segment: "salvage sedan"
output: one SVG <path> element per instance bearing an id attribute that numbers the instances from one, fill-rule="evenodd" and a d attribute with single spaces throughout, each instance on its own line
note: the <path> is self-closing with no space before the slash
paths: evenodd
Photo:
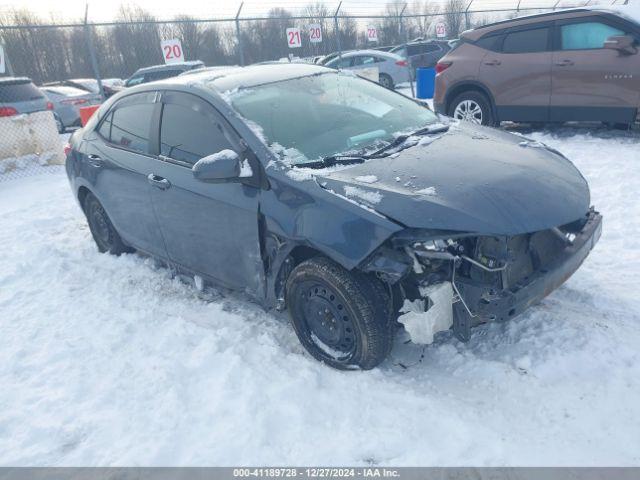
<path id="1" fill-rule="evenodd" d="M 300 341 L 312 356 L 338 369 L 372 369 L 389 355 L 396 330 L 402 323 L 415 342 L 432 343 L 435 333 L 451 329 L 460 340 L 468 341 L 473 325 L 512 318 L 562 284 L 581 264 L 601 235 L 601 216 L 591 208 L 588 184 L 571 162 L 560 153 L 532 140 L 477 125 L 448 121 L 413 100 L 368 81 L 319 66 L 294 64 L 223 69 L 134 87 L 111 98 L 69 142 L 66 167 L 74 195 L 80 203 L 99 251 L 120 254 L 135 249 L 161 259 L 201 289 L 213 284 L 244 292 L 269 308 L 287 309 Z"/>

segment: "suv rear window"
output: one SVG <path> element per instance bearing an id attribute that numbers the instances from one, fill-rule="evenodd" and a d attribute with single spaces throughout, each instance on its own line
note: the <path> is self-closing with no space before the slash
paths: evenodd
<path id="1" fill-rule="evenodd" d="M 502 52 L 506 53 L 530 53 L 548 51 L 549 27 L 544 27 L 542 28 L 538 28 L 514 32 L 506 34 L 503 44 Z"/>
<path id="2" fill-rule="evenodd" d="M 32 82 L 10 83 L 4 83 L 0 82 L 0 103 L 8 103 L 29 101 L 42 99 L 44 96 L 36 86 Z"/>

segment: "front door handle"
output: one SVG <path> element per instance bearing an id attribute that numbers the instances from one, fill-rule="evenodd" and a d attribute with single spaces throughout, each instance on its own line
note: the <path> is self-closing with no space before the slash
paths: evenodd
<path id="1" fill-rule="evenodd" d="M 484 64 L 490 66 L 497 66 L 501 64 L 501 61 L 496 59 L 492 59 L 492 60 L 485 61 Z"/>
<path id="2" fill-rule="evenodd" d="M 90 154 L 87 156 L 88 160 L 88 164 L 91 166 L 96 167 L 100 167 L 103 165 L 103 161 L 100 156 L 94 154 Z"/>
<path id="3" fill-rule="evenodd" d="M 556 66 L 570 66 L 574 65 L 574 62 L 568 59 L 564 59 L 555 63 Z"/>
<path id="4" fill-rule="evenodd" d="M 160 189 L 161 190 L 165 190 L 169 188 L 170 188 L 171 184 L 167 179 L 151 173 L 152 174 L 149 174 L 147 178 L 149 183 L 153 186 Z"/>

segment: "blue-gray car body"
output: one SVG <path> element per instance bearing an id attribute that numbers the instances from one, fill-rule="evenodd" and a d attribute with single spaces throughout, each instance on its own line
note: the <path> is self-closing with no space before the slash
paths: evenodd
<path id="1" fill-rule="evenodd" d="M 75 197 L 81 202 L 89 191 L 98 198 L 125 243 L 163 260 L 181 270 L 226 287 L 243 291 L 268 307 L 282 306 L 286 277 L 296 263 L 320 254 L 347 268 L 375 274 L 399 295 L 410 295 L 411 285 L 419 275 L 411 249 L 420 242 L 461 240 L 457 252 L 421 253 L 430 265 L 441 265 L 437 274 L 448 280 L 456 276 L 456 335 L 467 340 L 470 327 L 486 320 L 510 318 L 553 290 L 578 268 L 599 237 L 602 217 L 590 207 L 589 185 L 571 162 L 557 152 L 535 142 L 505 132 L 463 123 L 452 124 L 427 144 L 416 145 L 396 153 L 332 171 L 319 169 L 316 175 L 300 175 L 268 146 L 257 130 L 238 114 L 225 96 L 225 92 L 311 75 L 340 75 L 324 67 L 295 64 L 238 68 L 181 77 L 131 88 L 109 99 L 85 127 L 72 136 L 66 167 Z M 159 112 L 154 110 L 150 152 L 142 155 L 104 141 L 97 131 L 114 106 L 135 94 L 146 94 L 157 110 L 176 92 L 197 96 L 218 112 L 235 151 L 250 164 L 252 175 L 224 182 L 204 182 L 196 179 L 190 167 L 171 161 L 159 153 Z M 490 265 L 509 263 L 524 273 L 491 270 Z M 516 255 L 520 250 L 544 257 L 526 261 L 525 267 Z M 375 176 L 375 183 L 361 181 L 365 176 Z M 374 194 L 376 201 L 368 201 L 366 192 Z M 355 187 L 361 198 L 350 195 Z"/>

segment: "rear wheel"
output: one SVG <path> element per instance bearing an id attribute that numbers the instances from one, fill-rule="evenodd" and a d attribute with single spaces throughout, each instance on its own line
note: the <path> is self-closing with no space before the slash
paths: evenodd
<path id="1" fill-rule="evenodd" d="M 56 124 L 56 127 L 58 131 L 59 134 L 64 133 L 65 129 L 64 125 L 61 120 L 57 115 L 54 115 L 54 119 Z"/>
<path id="2" fill-rule="evenodd" d="M 390 308 L 389 296 L 384 287 L 377 279 L 358 272 L 350 272 L 329 259 L 317 257 L 299 264 L 292 272 L 287 282 L 286 300 L 293 326 L 300 341 L 307 351 L 315 358 L 335 368 L 342 369 L 372 369 L 387 357 L 391 349 L 393 339 L 394 325 L 390 318 Z"/>
<path id="3" fill-rule="evenodd" d="M 123 253 L 128 253 L 134 251 L 130 247 L 126 246 L 112 224 L 105 210 L 95 196 L 88 192 L 83 203 L 83 208 L 94 240 L 98 248 L 101 253 L 108 252 L 115 255 L 119 255 Z"/>
<path id="4" fill-rule="evenodd" d="M 382 73 L 379 76 L 379 83 L 384 87 L 389 89 L 393 89 L 394 88 L 394 84 L 393 80 L 388 74 Z"/>
<path id="5" fill-rule="evenodd" d="M 496 122 L 494 118 L 490 102 L 484 94 L 474 91 L 468 91 L 457 96 L 450 104 L 448 114 L 455 119 L 468 121 L 472 123 L 490 126 L 495 126 Z"/>

